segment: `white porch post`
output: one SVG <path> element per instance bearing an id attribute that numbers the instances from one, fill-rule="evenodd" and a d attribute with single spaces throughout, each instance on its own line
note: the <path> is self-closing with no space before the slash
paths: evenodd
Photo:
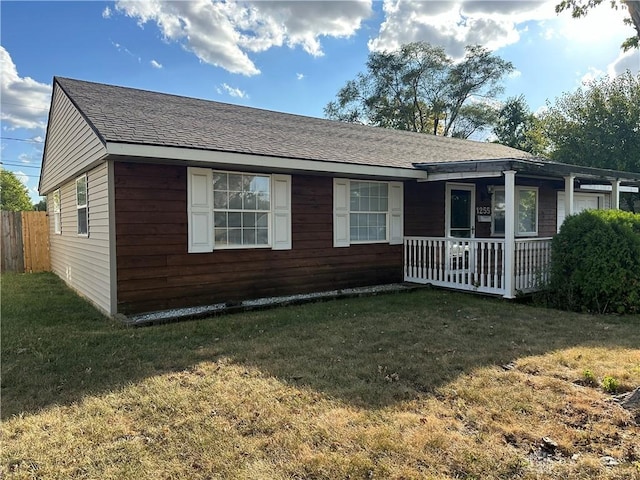
<path id="1" fill-rule="evenodd" d="M 619 210 L 620 208 L 620 196 L 619 198 L 620 190 L 620 182 L 619 180 L 615 180 L 611 182 L 612 186 L 611 205 L 611 209 L 614 209 Z"/>
<path id="2" fill-rule="evenodd" d="M 515 210 L 515 177 L 516 171 L 504 171 L 505 181 L 505 242 L 504 259 L 505 291 L 504 298 L 515 298 L 514 282 L 515 252 L 515 218 L 516 214 Z"/>
<path id="3" fill-rule="evenodd" d="M 574 211 L 574 182 L 575 176 L 570 175 L 565 177 L 564 176 L 565 184 L 565 218 L 571 215 L 573 215 Z"/>

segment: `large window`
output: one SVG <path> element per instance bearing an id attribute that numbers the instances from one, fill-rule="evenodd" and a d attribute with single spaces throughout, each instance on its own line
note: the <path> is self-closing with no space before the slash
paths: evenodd
<path id="1" fill-rule="evenodd" d="M 538 190 L 534 187 L 527 187 L 519 186 L 515 188 L 515 234 L 518 236 L 537 235 L 538 227 Z M 493 190 L 492 203 L 492 232 L 494 235 L 501 236 L 505 234 L 505 192 L 504 188 L 497 188 Z"/>
<path id="2" fill-rule="evenodd" d="M 188 249 L 189 253 L 206 253 L 219 249 L 242 248 L 270 248 L 276 250 L 292 249 L 291 226 L 291 176 L 279 174 L 261 174 L 240 172 L 218 171 L 206 168 L 189 167 L 187 171 Z"/>
<path id="3" fill-rule="evenodd" d="M 215 248 L 224 247 L 270 247 L 270 234 L 269 236 L 271 206 L 270 177 L 266 175 L 262 175 L 213 171 L 213 182 L 214 240 Z"/>
<path id="4" fill-rule="evenodd" d="M 61 234 L 61 211 L 60 194 L 60 190 L 58 189 L 53 192 L 52 198 L 53 196 L 53 206 L 54 228 L 54 234 Z"/>
<path id="5" fill-rule="evenodd" d="M 403 240 L 403 184 L 399 182 L 388 182 L 355 180 L 334 178 L 334 247 L 346 247 L 352 244 L 379 243 L 401 244 Z"/>
<path id="6" fill-rule="evenodd" d="M 77 217 L 77 234 L 79 235 L 88 236 L 89 231 L 88 206 L 88 192 L 87 177 L 86 174 L 76 179 L 76 195 Z"/>
<path id="7" fill-rule="evenodd" d="M 383 242 L 387 241 L 387 220 L 389 199 L 387 183 L 355 181 L 350 181 L 350 240 L 352 243 L 365 242 Z"/>

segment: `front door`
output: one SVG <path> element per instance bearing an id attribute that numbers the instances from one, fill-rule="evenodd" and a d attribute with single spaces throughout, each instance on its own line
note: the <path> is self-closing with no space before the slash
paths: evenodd
<path id="1" fill-rule="evenodd" d="M 475 236 L 475 185 L 463 184 L 447 184 L 446 193 L 446 236 L 453 239 L 446 241 L 447 248 L 446 253 L 448 259 L 449 281 L 456 283 L 468 283 L 473 281 L 475 258 L 474 246 L 470 240 Z"/>
<path id="2" fill-rule="evenodd" d="M 447 236 L 457 238 L 474 238 L 475 228 L 475 185 L 457 184 L 447 184 L 446 208 L 447 222 Z"/>

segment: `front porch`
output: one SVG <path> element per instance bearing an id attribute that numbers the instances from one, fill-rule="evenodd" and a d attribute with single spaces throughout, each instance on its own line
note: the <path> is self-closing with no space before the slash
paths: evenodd
<path id="1" fill-rule="evenodd" d="M 507 242 L 503 239 L 485 239 L 421 237 L 404 237 L 404 281 L 418 283 L 502 296 L 506 298 L 513 298 L 518 294 L 538 291 L 544 286 L 548 279 L 551 251 L 551 238 L 519 238 L 512 241 L 510 249 L 506 248 Z"/>
<path id="2" fill-rule="evenodd" d="M 620 191 L 637 192 L 640 175 L 550 162 L 539 159 L 442 162 L 415 165 L 427 173 L 427 177 L 405 187 L 406 210 L 403 269 L 404 281 L 513 298 L 519 295 L 539 291 L 549 282 L 552 238 L 558 231 L 565 217 L 587 209 L 618 209 Z"/>

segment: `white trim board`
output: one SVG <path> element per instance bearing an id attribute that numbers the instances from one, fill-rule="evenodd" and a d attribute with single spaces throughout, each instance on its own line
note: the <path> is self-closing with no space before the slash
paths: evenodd
<path id="1" fill-rule="evenodd" d="M 612 192 L 612 185 L 602 184 L 603 185 L 597 184 L 592 185 L 582 185 L 574 191 L 580 191 L 587 192 L 591 191 L 602 192 Z M 640 189 L 634 186 L 626 186 L 620 185 L 619 192 L 634 193 L 638 193 Z"/>
<path id="2" fill-rule="evenodd" d="M 111 142 L 107 142 L 107 153 L 113 155 L 187 161 L 200 163 L 202 166 L 209 165 L 244 167 L 257 168 L 290 172 L 294 171 L 371 176 L 389 178 L 418 179 L 427 179 L 427 172 L 415 169 L 395 167 L 387 167 L 313 160 L 298 159 L 225 152 L 201 150 L 176 147 L 140 145 Z"/>

